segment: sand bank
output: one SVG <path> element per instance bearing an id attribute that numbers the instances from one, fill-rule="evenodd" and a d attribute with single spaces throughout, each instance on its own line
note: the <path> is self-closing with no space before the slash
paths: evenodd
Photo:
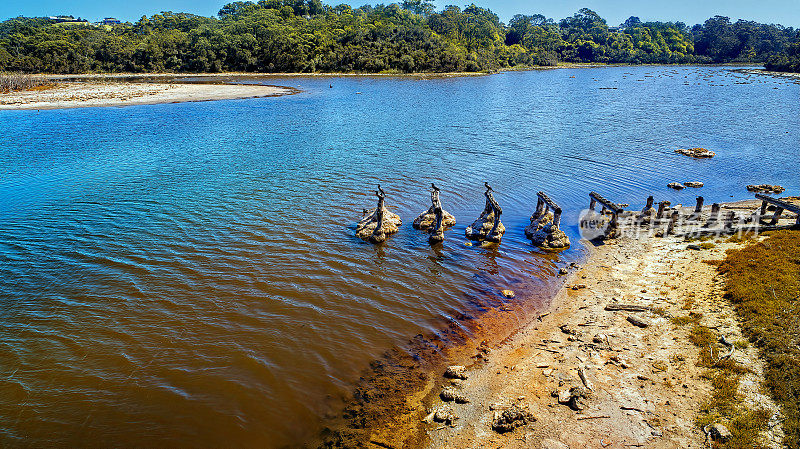
<path id="1" fill-rule="evenodd" d="M 121 106 L 204 101 L 280 96 L 295 93 L 296 89 L 274 86 L 234 84 L 188 84 L 166 83 L 89 81 L 87 82 L 57 82 L 45 88 L 27 91 L 0 94 L 0 109 L 55 109 L 88 107 Z"/>

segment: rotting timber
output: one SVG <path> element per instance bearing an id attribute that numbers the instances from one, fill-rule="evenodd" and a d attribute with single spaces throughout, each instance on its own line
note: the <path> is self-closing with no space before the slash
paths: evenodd
<path id="1" fill-rule="evenodd" d="M 531 240 L 532 244 L 543 249 L 550 250 L 560 250 L 568 248 L 570 245 L 569 237 L 560 229 L 560 222 L 562 210 L 548 195 L 541 191 L 537 193 L 538 199 L 536 209 L 530 219 L 530 225 L 525 228 L 525 235 Z"/>
<path id="2" fill-rule="evenodd" d="M 429 235 L 428 241 L 431 245 L 443 242 L 444 238 L 444 230 L 455 225 L 456 221 L 453 215 L 443 210 L 440 199 L 440 189 L 431 183 L 431 199 L 432 205 L 428 210 L 423 212 L 414 220 L 413 225 L 414 229 L 427 230 Z"/>
<path id="3" fill-rule="evenodd" d="M 364 217 L 358 224 L 356 228 L 356 236 L 366 241 L 373 243 L 381 243 L 385 241 L 387 236 L 397 233 L 402 222 L 399 216 L 389 211 L 385 205 L 385 193 L 379 184 L 378 189 L 375 193 L 378 198 L 378 204 L 376 208 L 371 210 L 364 210 Z"/>
<path id="4" fill-rule="evenodd" d="M 502 209 L 494 198 L 492 189 L 488 183 L 484 183 L 486 190 L 484 194 L 486 198 L 485 208 L 477 220 L 474 221 L 465 231 L 466 237 L 471 240 L 496 243 L 500 243 L 502 237 L 505 232 L 505 227 L 500 220 Z"/>

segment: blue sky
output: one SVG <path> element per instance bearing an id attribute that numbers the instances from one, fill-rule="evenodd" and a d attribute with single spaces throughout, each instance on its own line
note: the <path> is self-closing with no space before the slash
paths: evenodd
<path id="1" fill-rule="evenodd" d="M 735 19 L 741 18 L 770 23 L 779 23 L 787 26 L 800 27 L 800 0 L 668 0 L 664 1 L 620 0 L 475 0 L 476 5 L 490 8 L 505 22 L 516 13 L 531 14 L 540 13 L 552 18 L 558 19 L 571 15 L 584 6 L 596 11 L 612 25 L 617 25 L 633 14 L 644 20 L 682 21 L 690 25 L 701 22 L 714 15 L 725 15 Z M 0 0 L 0 19 L 19 16 L 40 16 L 66 14 L 83 17 L 93 21 L 111 15 L 125 21 L 134 21 L 143 15 L 150 15 L 166 10 L 210 16 L 215 14 L 226 1 L 222 0 L 128 0 L 124 1 L 104 0 Z M 391 3 L 391 0 L 374 1 L 354 0 L 334 0 L 326 3 L 338 4 L 344 2 L 357 6 L 367 3 Z M 460 1 L 436 0 L 438 9 L 448 4 L 465 5 Z"/>

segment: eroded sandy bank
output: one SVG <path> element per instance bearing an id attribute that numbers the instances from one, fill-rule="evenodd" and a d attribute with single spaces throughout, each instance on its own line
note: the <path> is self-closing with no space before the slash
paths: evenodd
<path id="1" fill-rule="evenodd" d="M 88 81 L 86 82 L 59 82 L 40 89 L 18 92 L 0 94 L 0 109 L 19 109 L 31 110 L 113 106 L 121 106 L 189 102 L 238 99 L 287 95 L 298 92 L 296 89 L 286 87 L 244 84 L 195 84 Z"/>

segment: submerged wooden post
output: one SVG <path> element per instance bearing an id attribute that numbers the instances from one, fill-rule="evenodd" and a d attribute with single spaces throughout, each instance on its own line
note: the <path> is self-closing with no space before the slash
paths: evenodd
<path id="1" fill-rule="evenodd" d="M 442 208 L 439 206 L 434 209 L 434 213 L 436 217 L 436 219 L 434 224 L 429 231 L 429 244 L 433 245 L 439 243 L 443 242 L 444 238 L 444 231 L 442 223 L 443 217 L 443 213 Z"/>
<path id="2" fill-rule="evenodd" d="M 486 202 L 484 210 L 476 221 L 466 229 L 465 233 L 467 238 L 473 240 L 486 240 L 484 241 L 499 243 L 506 229 L 502 224 L 500 218 L 502 214 L 502 209 L 493 196 L 493 191 L 488 183 L 484 183 L 486 190 L 484 194 L 486 198 Z M 491 223 L 491 228 L 487 230 L 488 223 Z"/>
<path id="3" fill-rule="evenodd" d="M 569 247 L 570 243 L 569 239 L 564 232 L 559 229 L 562 210 L 545 192 L 538 192 L 537 209 L 531 218 L 531 224 L 526 228 L 525 233 L 534 245 L 540 248 L 548 250 L 561 250 Z M 551 208 L 553 211 L 552 221 L 548 222 L 549 218 L 547 215 Z"/>

